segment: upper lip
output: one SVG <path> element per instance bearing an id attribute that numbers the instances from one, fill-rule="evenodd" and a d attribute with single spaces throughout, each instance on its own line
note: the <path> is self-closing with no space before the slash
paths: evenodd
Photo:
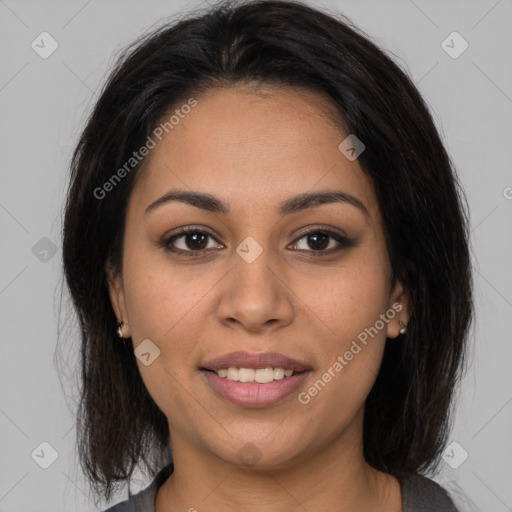
<path id="1" fill-rule="evenodd" d="M 230 367 L 245 368 L 250 368 L 254 369 L 270 367 L 279 367 L 285 369 L 290 369 L 299 372 L 312 369 L 309 365 L 303 361 L 291 358 L 279 353 L 274 352 L 256 353 L 251 353 L 244 351 L 238 351 L 229 353 L 203 363 L 201 369 L 213 370 L 226 369 Z"/>

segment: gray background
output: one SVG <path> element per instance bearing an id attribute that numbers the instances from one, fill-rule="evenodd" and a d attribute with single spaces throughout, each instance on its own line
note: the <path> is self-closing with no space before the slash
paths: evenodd
<path id="1" fill-rule="evenodd" d="M 0 273 L 1 356 L 0 361 L 0 511 L 96 511 L 76 461 L 74 424 L 76 329 L 66 300 L 62 306 L 61 319 L 63 390 L 56 371 L 56 345 L 59 322 L 59 298 L 61 282 L 61 217 L 71 150 L 117 52 L 163 18 L 205 3 L 172 0 L 134 1 L 30 1 L 0 0 L 0 42 L 2 50 L 0 73 L 1 145 L 0 231 L 2 242 Z M 429 105 L 465 187 L 470 207 L 475 273 L 477 318 L 471 341 L 470 368 L 460 389 L 450 442 L 460 443 L 447 451 L 447 460 L 460 462 L 463 448 L 470 456 L 455 470 L 443 461 L 442 472 L 434 477 L 454 494 L 461 511 L 512 511 L 511 469 L 512 397 L 511 374 L 512 346 L 508 322 L 512 315 L 512 274 L 509 269 L 512 251 L 512 65 L 512 0 L 450 1 L 403 0 L 383 1 L 332 0 L 313 4 L 344 13 L 398 60 L 414 80 Z M 49 32 L 60 46 L 48 59 L 42 59 L 30 46 L 43 30 Z M 455 30 L 470 44 L 467 50 L 455 60 L 446 53 L 440 43 Z M 51 450 L 39 443 L 48 442 L 59 455 L 47 470 L 38 465 L 50 462 Z M 149 484 L 149 477 L 138 473 L 135 490 Z M 460 49 L 460 41 L 447 43 Z"/>

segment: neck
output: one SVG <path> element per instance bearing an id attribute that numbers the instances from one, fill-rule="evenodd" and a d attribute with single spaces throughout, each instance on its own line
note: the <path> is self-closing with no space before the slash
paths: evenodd
<path id="1" fill-rule="evenodd" d="M 378 510 L 382 512 L 402 512 L 402 506 L 400 485 L 396 479 L 369 466 L 364 460 L 361 435 L 363 414 L 345 432 L 325 446 L 306 447 L 297 458 L 278 464 L 258 464 L 244 467 L 226 462 L 207 450 L 202 450 L 175 431 L 171 430 L 174 472 L 158 491 L 156 502 L 156 512 L 174 512 L 178 510 L 229 512 L 236 510 L 247 512 L 295 512 L 299 510 L 335 510 L 339 512 L 368 512 Z"/>

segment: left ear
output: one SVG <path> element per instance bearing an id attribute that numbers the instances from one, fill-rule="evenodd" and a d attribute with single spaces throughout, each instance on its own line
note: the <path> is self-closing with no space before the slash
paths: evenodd
<path id="1" fill-rule="evenodd" d="M 400 320 L 406 327 L 410 317 L 410 301 L 408 295 L 401 282 L 397 280 L 397 281 L 390 297 L 389 310 L 395 313 L 388 314 L 390 320 L 387 325 L 387 338 L 395 338 L 399 336 L 401 327 Z"/>

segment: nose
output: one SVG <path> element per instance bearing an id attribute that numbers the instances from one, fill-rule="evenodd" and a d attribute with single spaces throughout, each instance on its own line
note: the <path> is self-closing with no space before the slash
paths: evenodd
<path id="1" fill-rule="evenodd" d="M 264 250 L 261 255 L 254 261 L 248 263 L 239 257 L 235 256 L 235 268 L 227 275 L 222 287 L 217 308 L 217 314 L 220 322 L 230 328 L 263 333 L 289 325 L 293 320 L 295 313 L 295 308 L 292 299 L 293 293 L 285 283 L 285 279 L 278 269 L 270 265 Z"/>

